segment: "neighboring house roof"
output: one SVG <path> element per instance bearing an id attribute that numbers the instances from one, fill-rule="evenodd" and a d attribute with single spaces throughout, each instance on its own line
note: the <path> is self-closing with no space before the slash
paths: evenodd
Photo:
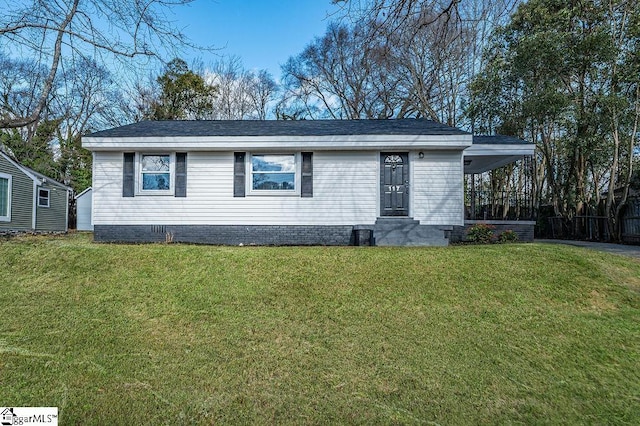
<path id="1" fill-rule="evenodd" d="M 45 183 L 66 190 L 71 191 L 71 188 L 63 184 L 58 182 L 54 179 L 46 176 L 27 167 L 23 165 L 9 155 L 5 152 L 0 150 L 0 155 L 19 169 L 26 175 L 30 178 L 38 185 L 42 185 Z"/>
<path id="2" fill-rule="evenodd" d="M 396 119 L 394 120 L 210 120 L 182 121 L 178 120 L 162 121 L 144 121 L 98 132 L 88 135 L 88 137 L 108 137 L 112 138 L 133 137 L 192 137 L 215 136 L 245 137 L 250 136 L 326 136 L 349 135 L 468 135 L 467 132 L 426 119 Z"/>
<path id="3" fill-rule="evenodd" d="M 88 193 L 88 192 L 92 191 L 92 187 L 89 187 L 87 188 L 75 196 L 74 199 L 76 199 L 76 200 L 81 197 Z"/>

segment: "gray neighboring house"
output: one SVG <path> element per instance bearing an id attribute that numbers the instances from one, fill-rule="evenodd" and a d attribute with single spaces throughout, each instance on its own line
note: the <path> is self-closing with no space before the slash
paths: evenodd
<path id="1" fill-rule="evenodd" d="M 63 232 L 68 231 L 68 213 L 70 188 L 19 163 L 4 152 L 0 151 L 0 232 L 7 231 Z"/>
<path id="2" fill-rule="evenodd" d="M 300 245 L 446 245 L 474 223 L 465 218 L 465 175 L 482 173 L 533 154 L 535 145 L 519 140 L 492 137 L 479 139 L 464 131 L 425 119 L 400 119 L 396 120 L 238 121 L 147 121 L 106 130 L 82 137 L 82 145 L 93 152 L 92 219 L 95 241 L 156 242 L 168 241 L 215 244 Z M 533 221 L 504 224 L 517 231 L 527 240 L 533 237 Z"/>

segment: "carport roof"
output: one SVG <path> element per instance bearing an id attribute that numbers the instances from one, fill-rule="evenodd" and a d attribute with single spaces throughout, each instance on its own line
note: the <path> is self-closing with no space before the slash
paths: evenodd
<path id="1" fill-rule="evenodd" d="M 473 136 L 473 144 L 464 150 L 464 174 L 477 174 L 492 170 L 519 160 L 526 156 L 530 156 L 534 154 L 535 148 L 535 144 L 526 141 L 512 136 L 496 135 L 492 136 Z"/>

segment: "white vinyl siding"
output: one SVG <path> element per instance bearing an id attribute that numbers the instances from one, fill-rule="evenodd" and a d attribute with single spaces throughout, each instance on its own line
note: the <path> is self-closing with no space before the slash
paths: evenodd
<path id="1" fill-rule="evenodd" d="M 88 189 L 82 193 L 76 198 L 77 220 L 76 225 L 76 229 L 80 231 L 92 231 L 93 227 L 91 218 L 92 204 L 92 190 Z"/>
<path id="2" fill-rule="evenodd" d="M 413 171 L 411 181 L 411 187 L 413 191 L 412 204 L 412 214 L 415 219 L 420 220 L 423 225 L 464 225 L 463 209 L 464 201 L 462 161 L 462 151 L 425 151 L 423 160 L 416 155 L 412 155 L 410 162 Z"/>
<path id="3" fill-rule="evenodd" d="M 234 162 L 233 152 L 190 152 L 187 170 L 187 198 L 145 196 L 138 194 L 131 198 L 122 198 L 123 153 L 113 152 L 94 152 L 93 201 L 94 225 L 144 225 L 148 224 L 219 225 L 336 225 L 373 224 L 377 217 L 379 174 L 379 152 L 315 152 L 313 159 L 313 198 L 283 196 L 263 196 L 255 195 L 239 198 L 233 196 Z"/>

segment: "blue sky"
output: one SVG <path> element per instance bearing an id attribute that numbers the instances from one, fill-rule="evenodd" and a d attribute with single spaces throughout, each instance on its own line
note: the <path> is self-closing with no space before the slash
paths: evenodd
<path id="1" fill-rule="evenodd" d="M 315 37 L 323 35 L 329 21 L 328 14 L 334 13 L 338 9 L 328 0 L 197 0 L 189 6 L 175 7 L 176 26 L 183 29 L 185 34 L 198 45 L 211 45 L 222 48 L 216 53 L 240 56 L 246 69 L 267 69 L 277 81 L 280 76 L 280 65 L 284 64 L 288 58 L 301 52 Z M 189 62 L 196 58 L 201 59 L 205 66 L 214 62 L 219 58 L 213 53 L 199 52 L 183 57 Z"/>

